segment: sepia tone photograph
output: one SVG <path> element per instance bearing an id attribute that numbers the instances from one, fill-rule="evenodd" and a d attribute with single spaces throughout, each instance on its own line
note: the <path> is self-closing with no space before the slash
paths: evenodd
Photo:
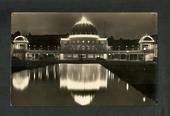
<path id="1" fill-rule="evenodd" d="M 155 105 L 159 103 L 157 93 L 158 79 L 157 75 L 158 69 L 158 29 L 157 27 L 158 17 L 156 12 L 100 12 L 61 13 L 57 12 L 13 12 L 11 15 L 11 35 L 10 39 L 11 43 L 11 59 L 10 98 L 11 106 L 142 106 Z"/>

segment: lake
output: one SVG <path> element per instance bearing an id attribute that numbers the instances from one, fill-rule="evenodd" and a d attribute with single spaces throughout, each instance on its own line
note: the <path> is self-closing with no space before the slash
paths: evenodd
<path id="1" fill-rule="evenodd" d="M 11 82 L 11 105 L 14 106 L 89 106 L 99 106 L 103 105 L 105 106 L 126 105 L 151 105 L 156 104 L 154 100 L 148 97 L 125 81 L 121 80 L 121 77 L 119 77 L 115 74 L 99 64 L 67 64 L 63 63 L 59 64 L 50 65 L 33 69 L 30 69 L 12 73 Z"/>

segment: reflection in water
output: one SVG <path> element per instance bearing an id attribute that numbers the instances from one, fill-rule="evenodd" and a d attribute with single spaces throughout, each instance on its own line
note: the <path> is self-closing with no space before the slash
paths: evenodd
<path id="1" fill-rule="evenodd" d="M 67 88 L 69 90 L 99 90 L 101 88 L 107 88 L 107 70 L 104 69 L 101 65 L 95 64 L 92 65 L 88 64 L 77 64 L 76 68 L 75 65 L 76 64 L 63 64 L 60 71 L 60 88 Z"/>
<path id="2" fill-rule="evenodd" d="M 88 64 L 77 64 L 75 68 L 75 64 L 62 64 L 64 65 L 60 65 L 60 88 L 65 88 L 71 91 L 72 91 L 72 95 L 76 103 L 80 104 L 81 105 L 87 105 L 91 102 L 95 95 L 93 94 L 85 93 L 91 91 L 96 91 L 100 89 L 101 88 L 107 88 L 107 84 L 108 70 L 104 69 L 101 65 L 97 64 L 92 64 L 94 65 Z M 78 95 L 73 93 L 77 91 L 82 91 L 80 92 L 83 93 Z M 110 76 L 110 70 L 109 72 L 109 78 Z"/>
<path id="3" fill-rule="evenodd" d="M 46 66 L 46 77 L 49 78 L 49 73 L 48 70 L 49 72 L 48 68 L 50 67 Z"/>
<path id="4" fill-rule="evenodd" d="M 75 102 L 83 106 L 85 105 L 89 105 L 92 101 L 94 97 L 94 95 L 86 94 L 87 95 L 82 95 L 72 94 L 73 97 Z"/>
<path id="5" fill-rule="evenodd" d="M 120 78 L 118 78 L 118 84 L 120 82 Z"/>
<path id="6" fill-rule="evenodd" d="M 12 83 L 14 88 L 18 90 L 22 90 L 21 91 L 25 89 L 25 87 L 26 89 L 29 83 L 30 77 L 29 70 L 24 70 L 26 71 L 22 71 L 19 73 L 13 73 Z"/>
<path id="7" fill-rule="evenodd" d="M 35 69 L 33 70 L 34 72 L 32 73 L 34 73 L 33 75 L 34 81 L 36 77 L 35 73 Z"/>
<path id="8" fill-rule="evenodd" d="M 146 102 L 146 97 L 143 97 L 143 102 Z"/>
<path id="9" fill-rule="evenodd" d="M 25 105 L 32 105 L 30 104 L 37 105 L 75 105 L 75 103 L 81 105 L 104 105 L 102 104 L 109 105 L 123 105 L 146 104 L 153 104 L 154 101 L 144 95 L 139 91 L 138 91 L 127 83 L 123 81 L 113 73 L 106 69 L 102 65 L 96 64 L 57 64 L 49 66 L 42 67 L 30 70 L 21 71 L 16 73 L 13 73 L 12 82 L 13 87 L 12 92 L 12 104 L 17 105 L 17 104 L 22 105 L 25 103 Z M 21 101 L 26 98 L 27 96 L 27 101 Z M 17 92 L 18 90 L 23 92 Z"/>
<path id="10" fill-rule="evenodd" d="M 129 89 L 129 84 L 127 82 L 126 87 L 127 92 Z"/>

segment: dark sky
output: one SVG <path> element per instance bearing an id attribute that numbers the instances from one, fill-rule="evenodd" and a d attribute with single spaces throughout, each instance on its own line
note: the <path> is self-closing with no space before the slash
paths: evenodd
<path id="1" fill-rule="evenodd" d="M 109 36 L 111 35 L 115 37 L 115 39 L 123 38 L 128 39 L 138 39 L 142 36 L 146 34 L 157 34 L 157 14 L 152 12 L 150 13 L 127 13 L 123 12 L 119 13 L 60 13 L 40 12 L 42 13 L 36 12 L 27 12 L 17 13 L 17 12 L 12 14 L 11 31 L 11 33 L 18 31 L 22 32 L 22 34 L 25 34 L 29 32 L 34 35 L 35 34 L 39 35 L 48 34 L 60 34 L 70 32 L 71 29 L 74 24 L 81 19 L 82 16 L 84 16 L 93 23 L 96 27 L 100 36 L 106 35 Z"/>

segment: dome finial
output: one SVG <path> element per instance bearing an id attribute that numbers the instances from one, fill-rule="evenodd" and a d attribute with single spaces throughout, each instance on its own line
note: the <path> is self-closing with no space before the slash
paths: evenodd
<path id="1" fill-rule="evenodd" d="M 82 16 L 81 21 L 85 22 L 88 21 L 85 16 Z"/>
<path id="2" fill-rule="evenodd" d="M 81 20 L 76 23 L 75 25 L 80 24 L 87 24 L 94 25 L 88 20 L 86 20 L 88 19 L 84 16 L 82 16 Z"/>

